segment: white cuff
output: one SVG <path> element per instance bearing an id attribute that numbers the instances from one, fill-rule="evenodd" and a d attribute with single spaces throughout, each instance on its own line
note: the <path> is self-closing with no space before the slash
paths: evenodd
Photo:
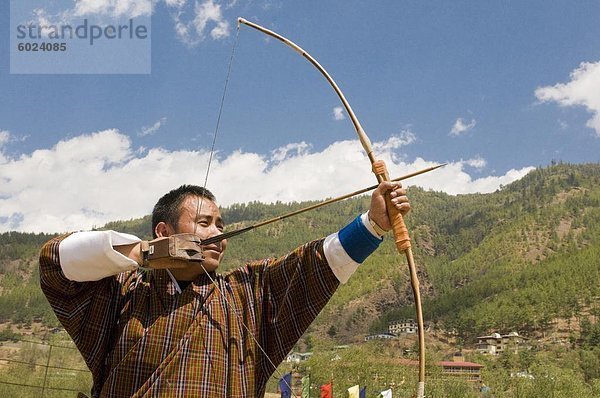
<path id="1" fill-rule="evenodd" d="M 347 282 L 351 275 L 355 272 L 359 265 L 359 263 L 355 262 L 347 253 L 342 246 L 337 233 L 333 233 L 325 238 L 323 246 L 325 256 L 332 271 L 339 281 L 343 284 Z"/>
<path id="2" fill-rule="evenodd" d="M 126 271 L 137 269 L 138 265 L 135 261 L 114 250 L 113 246 L 127 245 L 142 241 L 133 235 L 109 231 L 91 231 L 74 233 L 66 238 L 60 243 L 59 250 L 60 265 L 64 274 L 67 279 L 78 282 L 95 281 Z"/>
<path id="3" fill-rule="evenodd" d="M 368 212 L 366 212 L 361 215 L 361 220 L 363 224 L 372 235 L 379 239 L 381 239 L 383 235 L 379 235 L 375 230 L 369 221 L 368 214 Z"/>
<path id="4" fill-rule="evenodd" d="M 324 241 L 324 254 L 332 271 L 339 281 L 344 284 L 348 281 L 351 276 L 357 269 L 360 264 L 354 261 L 348 254 L 343 247 L 338 236 L 337 232 L 326 237 Z M 364 212 L 361 216 L 361 221 L 365 226 L 369 232 L 379 239 L 382 238 L 375 231 L 368 221 L 368 213 Z"/>

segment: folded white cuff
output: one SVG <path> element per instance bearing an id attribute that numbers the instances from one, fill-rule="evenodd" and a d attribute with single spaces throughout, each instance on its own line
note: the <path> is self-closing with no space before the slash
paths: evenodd
<path id="1" fill-rule="evenodd" d="M 338 233 L 334 233 L 326 237 L 324 243 L 324 253 L 330 267 L 340 283 L 345 284 L 356 270 L 360 264 L 352 259 L 343 247 L 339 239 Z M 381 238 L 375 231 L 368 221 L 368 213 L 363 213 L 360 217 L 361 221 L 370 233 L 375 237 L 379 239 Z"/>
<path id="2" fill-rule="evenodd" d="M 90 281 L 96 281 L 122 272 L 136 269 L 138 265 L 135 261 L 114 250 L 113 246 L 127 245 L 142 241 L 133 235 L 111 231 L 90 231 L 74 233 L 63 240 L 59 247 L 60 264 L 65 277 L 70 280 L 79 282 Z"/>
<path id="3" fill-rule="evenodd" d="M 361 215 L 361 220 L 364 225 L 371 234 L 375 237 L 379 239 L 381 238 L 381 235 L 378 234 L 369 221 L 368 214 L 368 212 L 366 212 Z"/>

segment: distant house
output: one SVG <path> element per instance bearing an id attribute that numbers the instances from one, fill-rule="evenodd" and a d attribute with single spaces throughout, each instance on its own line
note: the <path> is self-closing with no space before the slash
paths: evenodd
<path id="1" fill-rule="evenodd" d="M 520 371 L 518 372 L 511 372 L 510 375 L 511 378 L 518 378 L 535 379 L 535 376 L 530 373 L 527 371 Z"/>
<path id="2" fill-rule="evenodd" d="M 452 361 L 444 361 L 436 362 L 435 365 L 441 368 L 441 377 L 445 379 L 456 378 L 472 382 L 479 382 L 482 380 L 481 371 L 484 367 L 483 365 L 477 363 L 465 361 L 463 356 L 459 352 L 453 356 Z M 418 361 L 403 359 L 399 362 L 409 365 L 418 366 Z"/>
<path id="3" fill-rule="evenodd" d="M 459 351 L 453 355 L 452 361 L 445 361 L 437 362 L 436 364 L 442 367 L 442 376 L 447 377 L 456 377 L 464 380 L 476 382 L 481 381 L 481 370 L 484 366 L 480 364 L 472 362 L 468 362 L 464 360 L 464 356 Z"/>
<path id="4" fill-rule="evenodd" d="M 366 336 L 364 340 L 366 341 L 373 340 L 393 339 L 397 338 L 396 337 L 396 336 L 390 333 L 381 333 L 379 334 L 375 334 Z"/>
<path id="5" fill-rule="evenodd" d="M 478 337 L 477 350 L 479 352 L 485 354 L 497 355 L 505 351 L 519 352 L 519 349 L 527 348 L 527 338 L 518 334 L 517 332 L 512 332 L 505 335 L 500 335 L 498 332 L 488 336 L 482 336 Z"/>
<path id="6" fill-rule="evenodd" d="M 406 319 L 402 320 L 394 321 L 388 323 L 388 333 L 392 334 L 396 336 L 403 334 L 415 334 L 418 330 L 418 326 L 416 321 L 412 319 Z"/>
<path id="7" fill-rule="evenodd" d="M 291 352 L 287 355 L 286 360 L 286 362 L 291 363 L 298 363 L 302 361 L 304 361 L 311 357 L 313 353 L 311 352 L 302 353 L 296 352 Z"/>

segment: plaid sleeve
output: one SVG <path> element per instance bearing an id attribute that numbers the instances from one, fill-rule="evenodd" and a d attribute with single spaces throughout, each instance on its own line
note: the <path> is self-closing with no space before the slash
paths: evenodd
<path id="1" fill-rule="evenodd" d="M 317 240 L 306 244 L 281 259 L 267 261 L 262 280 L 263 302 L 263 313 L 260 333 L 269 357 L 276 365 L 280 363 L 327 303 L 339 285 L 339 281 L 334 274 L 328 264 L 323 251 L 323 240 Z M 268 378 L 274 370 L 270 363 L 264 363 L 265 377 Z"/>
<path id="2" fill-rule="evenodd" d="M 76 282 L 68 280 L 64 275 L 60 266 L 59 245 L 66 235 L 51 240 L 44 245 L 41 251 L 39 260 L 40 270 L 40 281 L 41 287 L 57 317 L 76 344 L 92 373 L 95 381 L 102 376 L 102 370 L 103 360 L 109 347 L 113 329 L 118 315 L 121 290 L 121 285 L 115 276 L 92 282 Z"/>

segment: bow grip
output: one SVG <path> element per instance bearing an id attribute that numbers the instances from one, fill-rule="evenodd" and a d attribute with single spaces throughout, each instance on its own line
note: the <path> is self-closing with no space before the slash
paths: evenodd
<path id="1" fill-rule="evenodd" d="M 404 252 L 411 248 L 410 236 L 402 215 L 398 209 L 392 204 L 390 195 L 386 192 L 385 197 L 386 205 L 388 216 L 390 220 L 394 234 L 396 246 L 399 251 Z M 379 160 L 372 163 L 372 170 L 380 183 L 384 181 L 391 181 L 384 161 Z"/>

